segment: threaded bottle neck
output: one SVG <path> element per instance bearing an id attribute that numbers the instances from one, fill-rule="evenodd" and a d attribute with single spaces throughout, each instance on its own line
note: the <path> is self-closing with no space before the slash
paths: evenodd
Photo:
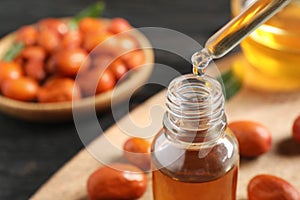
<path id="1" fill-rule="evenodd" d="M 171 82 L 168 88 L 166 99 L 166 104 L 167 110 L 164 119 L 164 126 L 169 137 L 180 141 L 195 143 L 204 142 L 213 140 L 219 137 L 224 131 L 226 127 L 226 117 L 224 111 L 224 97 L 221 86 L 216 80 L 208 76 L 196 76 L 192 74 L 189 74 L 178 77 Z"/>

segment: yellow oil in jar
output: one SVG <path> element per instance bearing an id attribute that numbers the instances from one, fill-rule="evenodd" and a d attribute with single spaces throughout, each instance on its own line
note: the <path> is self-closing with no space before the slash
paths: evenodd
<path id="1" fill-rule="evenodd" d="M 299 0 L 294 0 L 286 7 L 256 30 L 241 43 L 241 47 L 243 52 L 244 57 L 238 58 L 234 64 L 234 70 L 237 75 L 242 77 L 247 85 L 261 89 L 273 91 L 286 91 L 300 89 L 300 5 Z M 233 15 L 237 15 L 242 9 L 242 7 L 248 2 L 241 0 L 232 0 L 232 9 Z"/>

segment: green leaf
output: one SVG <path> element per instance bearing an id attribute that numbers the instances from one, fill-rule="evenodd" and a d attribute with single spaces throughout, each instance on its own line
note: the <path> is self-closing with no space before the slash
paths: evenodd
<path id="1" fill-rule="evenodd" d="M 105 8 L 105 3 L 103 2 L 96 2 L 96 3 L 90 6 L 83 10 L 75 16 L 74 17 L 75 20 L 78 21 L 82 19 L 82 18 L 89 17 L 93 17 L 95 18 L 100 16 L 104 10 Z"/>
<path id="2" fill-rule="evenodd" d="M 86 8 L 73 17 L 70 21 L 68 25 L 71 30 L 76 29 L 78 26 L 78 22 L 82 19 L 86 17 L 91 17 L 96 18 L 101 16 L 105 8 L 105 3 L 103 2 L 96 2 L 96 3 Z"/>
<path id="3" fill-rule="evenodd" d="M 4 61 L 11 61 L 15 59 L 20 53 L 24 48 L 26 46 L 22 43 L 21 42 L 17 43 L 14 43 L 10 48 L 5 54 L 3 58 Z"/>
<path id="4" fill-rule="evenodd" d="M 234 96 L 240 90 L 242 86 L 242 82 L 234 73 L 232 69 L 229 70 L 221 74 L 217 79 L 222 85 L 223 82 L 224 86 L 224 91 L 226 99 L 227 100 L 228 100 Z"/>

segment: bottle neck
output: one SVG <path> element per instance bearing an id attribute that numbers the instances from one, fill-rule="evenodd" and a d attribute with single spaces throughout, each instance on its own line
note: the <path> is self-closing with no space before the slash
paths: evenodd
<path id="1" fill-rule="evenodd" d="M 165 114 L 163 122 L 166 135 L 172 140 L 180 142 L 197 143 L 201 143 L 213 141 L 222 136 L 226 127 L 226 118 L 224 110 L 224 97 L 221 85 L 214 79 L 208 76 L 196 76 L 192 74 L 189 74 L 178 77 L 171 82 L 168 88 L 166 99 L 166 104 L 167 110 Z"/>

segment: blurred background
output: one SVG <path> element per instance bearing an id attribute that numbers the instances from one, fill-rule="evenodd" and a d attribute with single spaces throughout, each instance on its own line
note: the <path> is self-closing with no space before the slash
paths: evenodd
<path id="1" fill-rule="evenodd" d="M 27 199 L 56 171 L 65 163 L 75 155 L 83 146 L 78 136 L 73 122 L 54 124 L 50 124 L 32 123 L 15 119 L 0 113 L 0 199 L 8 199 L 13 200 L 22 199 Z M 106 9 L 103 16 L 108 18 L 117 17 L 122 17 L 128 20 L 134 27 L 161 27 L 168 28 L 182 32 L 196 39 L 199 43 L 203 45 L 208 37 L 230 19 L 230 0 L 187 0 L 183 1 L 175 0 L 171 1 L 167 0 L 111 0 L 106 2 Z M 43 18 L 52 17 L 64 17 L 73 15 L 94 2 L 91 0 L 35 0 L 0 0 L 0 36 L 2 37 L 23 25 L 34 23 Z M 162 63 L 177 69 L 182 73 L 191 73 L 191 66 L 186 62 L 165 52 L 155 51 L 155 56 L 156 62 Z M 133 109 L 142 102 L 163 88 L 156 85 L 148 85 L 143 88 L 131 98 L 131 109 Z M 98 116 L 102 128 L 106 129 L 114 123 L 111 113 L 108 109 L 107 111 L 100 112 Z M 123 117 L 126 113 L 120 107 L 119 117 Z"/>
<path id="2" fill-rule="evenodd" d="M 131 0 L 127 1 L 117 0 L 111 0 L 106 2 L 106 9 L 103 15 L 105 17 L 123 17 L 129 20 L 134 26 L 139 27 L 150 26 L 170 28 L 198 38 L 199 42 L 202 43 L 211 34 L 216 30 L 230 18 L 230 0 L 210 0 L 195 1 L 189 0 L 183 1 L 175 0 L 171 2 L 166 0 Z M 90 0 L 81 1 L 77 0 L 70 1 L 64 0 L 59 1 L 57 0 L 42 0 L 38 1 L 34 0 L 19 1 L 15 0 L 1 0 L 0 5 L 1 18 L 0 21 L 1 25 L 0 30 L 2 36 L 16 29 L 22 25 L 33 23 L 42 18 L 49 17 L 60 17 L 71 16 L 96 1 Z"/>

